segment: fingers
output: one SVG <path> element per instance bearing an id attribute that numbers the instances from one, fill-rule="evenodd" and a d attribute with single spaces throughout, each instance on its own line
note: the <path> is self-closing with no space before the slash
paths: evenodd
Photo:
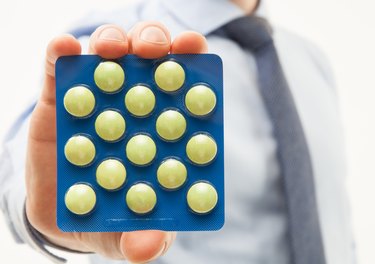
<path id="1" fill-rule="evenodd" d="M 156 259 L 167 251 L 175 238 L 176 234 L 171 232 L 155 231 L 137 231 L 135 232 L 123 233 L 121 238 L 120 245 L 124 258 L 133 263 L 145 263 Z"/>
<path id="2" fill-rule="evenodd" d="M 51 40 L 47 47 L 46 60 L 46 66 L 45 70 L 47 75 L 54 77 L 55 75 L 55 63 L 58 57 L 62 56 L 73 55 L 77 55 L 81 53 L 81 46 L 78 40 L 73 37 L 72 35 L 66 34 L 55 38 Z"/>
<path id="3" fill-rule="evenodd" d="M 170 52 L 176 54 L 191 53 L 189 54 L 203 53 L 207 52 L 208 48 L 207 42 L 205 38 L 202 34 L 196 32 L 190 31 L 183 32 L 174 39 L 173 43 L 171 43 L 170 34 L 166 27 L 162 24 L 157 22 L 141 22 L 134 27 L 128 35 L 129 43 L 129 52 L 144 58 L 157 58 L 165 56 Z"/>
<path id="4" fill-rule="evenodd" d="M 90 38 L 89 45 L 89 54 L 96 54 L 104 58 L 109 59 L 113 59 L 124 56 L 128 53 L 128 41 L 127 36 L 124 30 L 120 27 L 112 24 L 107 24 L 109 25 L 104 25 L 97 28 Z"/>
<path id="5" fill-rule="evenodd" d="M 168 30 L 161 23 L 155 22 L 141 22 L 136 25 L 127 35 L 123 29 L 115 25 L 104 25 L 96 29 L 90 38 L 89 49 L 89 54 L 96 54 L 107 59 L 114 59 L 125 55 L 129 52 L 144 58 L 156 58 L 164 56 L 170 51 L 170 35 Z"/>
<path id="6" fill-rule="evenodd" d="M 134 28 L 129 32 L 128 36 L 130 45 L 130 52 L 144 58 L 157 58 L 162 57 L 168 54 L 170 50 L 171 43 L 170 34 L 167 28 L 162 24 L 158 22 L 141 22 L 136 24 Z"/>
<path id="7" fill-rule="evenodd" d="M 189 31 L 179 34 L 171 44 L 170 34 L 166 27 L 158 22 L 140 22 L 127 34 L 121 27 L 114 25 L 104 25 L 96 29 L 90 38 L 89 52 L 105 58 L 112 59 L 123 56 L 130 52 L 144 58 L 158 58 L 166 55 L 169 53 L 202 53 L 207 52 L 207 43 L 205 37 L 198 33 Z M 52 40 L 48 46 L 47 51 L 45 72 L 46 72 L 45 84 L 40 101 L 49 105 L 55 106 L 55 64 L 58 57 L 66 55 L 79 55 L 81 52 L 81 46 L 77 39 L 70 35 L 63 35 Z M 43 134 L 49 140 L 54 139 L 53 130 L 49 135 Z"/>
<path id="8" fill-rule="evenodd" d="M 159 58 L 171 53 L 179 54 L 184 53 L 202 53 L 207 52 L 207 43 L 204 36 L 196 32 L 190 31 L 184 32 L 177 36 L 172 44 L 171 41 L 170 33 L 164 25 L 159 22 L 150 21 L 146 22 L 140 22 L 133 27 L 128 34 L 121 28 L 115 25 L 104 25 L 96 29 L 90 38 L 89 49 L 89 53 L 98 55 L 104 58 L 113 59 L 126 55 L 128 52 L 139 56 L 143 58 Z"/>
<path id="9" fill-rule="evenodd" d="M 192 31 L 186 31 L 177 36 L 174 40 L 171 46 L 171 53 L 176 54 L 190 54 L 205 53 L 208 51 L 208 47 L 206 39 L 202 34 Z"/>

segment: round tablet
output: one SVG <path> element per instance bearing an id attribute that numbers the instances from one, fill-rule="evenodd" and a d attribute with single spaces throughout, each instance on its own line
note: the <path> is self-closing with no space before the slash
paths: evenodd
<path id="1" fill-rule="evenodd" d="M 186 152 L 188 157 L 192 162 L 200 165 L 204 165 L 210 163 L 215 157 L 217 153 L 217 147 L 216 143 L 213 138 L 205 134 L 198 134 L 194 136 L 188 141 L 186 148 Z"/>
<path id="2" fill-rule="evenodd" d="M 171 158 L 169 158 L 161 163 L 157 171 L 157 178 L 160 185 L 167 189 L 173 190 L 177 189 L 182 186 L 185 182 L 187 177 L 187 170 L 184 164 L 178 160 Z"/>
<path id="3" fill-rule="evenodd" d="M 156 153 L 156 147 L 155 143 L 152 138 L 146 135 L 142 134 L 138 134 L 138 135 L 133 136 L 128 142 L 126 146 L 126 155 L 127 157 L 133 164 L 141 166 L 146 165 L 152 162 L 155 157 Z"/>
<path id="4" fill-rule="evenodd" d="M 151 89 L 145 86 L 139 85 L 138 86 L 132 87 L 127 93 L 125 97 L 125 105 L 128 111 L 135 116 L 137 116 L 141 117 L 149 115 L 153 110 L 155 106 L 155 96 Z"/>
<path id="5" fill-rule="evenodd" d="M 83 86 L 77 86 L 72 88 L 67 91 L 64 97 L 64 106 L 67 112 L 72 115 L 76 117 L 85 117 L 91 114 L 94 109 L 95 105 L 95 98 L 92 92 L 87 88 Z"/>
<path id="6" fill-rule="evenodd" d="M 193 87 L 187 92 L 185 99 L 185 104 L 189 112 L 197 116 L 203 116 L 207 115 L 213 111 L 216 105 L 216 96 L 214 92 L 208 87 L 204 85 L 197 85 Z"/>
<path id="7" fill-rule="evenodd" d="M 100 163 L 101 164 L 97 167 L 96 174 L 96 179 L 98 184 L 105 189 L 110 190 L 115 190 L 120 188 L 124 183 L 126 179 L 126 170 L 124 166 L 119 160 L 113 159 L 107 159 Z"/>
<path id="8" fill-rule="evenodd" d="M 185 74 L 184 70 L 181 65 L 176 62 L 172 61 L 168 61 L 161 63 L 156 69 L 154 78 L 156 83 L 161 90 L 168 92 L 172 92 L 176 91 L 180 88 L 181 88 L 185 80 Z"/>
<path id="9" fill-rule="evenodd" d="M 200 214 L 204 214 L 208 213 L 214 209 L 216 205 L 218 200 L 218 196 L 216 191 L 214 187 L 210 184 L 205 182 L 200 182 L 193 184 L 190 188 L 187 194 L 187 201 L 188 205 L 193 212 Z"/>
<path id="10" fill-rule="evenodd" d="M 69 211 L 75 214 L 80 215 L 84 215 L 89 213 L 94 209 L 96 202 L 96 196 L 95 192 L 89 185 L 79 183 L 81 184 L 76 184 L 70 187 L 66 193 L 65 196 L 65 204 Z"/>
<path id="11" fill-rule="evenodd" d="M 108 93 L 112 93 L 116 92 L 121 89 L 122 86 L 125 80 L 125 74 L 121 66 L 118 64 L 114 62 L 110 61 L 105 61 L 107 62 L 101 62 L 95 70 L 94 75 L 94 80 L 97 86 L 103 91 Z"/>
<path id="12" fill-rule="evenodd" d="M 122 116 L 121 114 L 116 111 L 112 110 L 107 110 L 98 115 L 95 122 L 95 129 L 98 136 L 107 141 L 116 141 L 120 139 L 123 135 L 125 133 L 126 125 L 125 120 Z"/>
<path id="13" fill-rule="evenodd" d="M 70 138 L 65 145 L 64 152 L 66 157 L 69 162 L 75 165 L 80 166 L 85 166 L 89 164 L 93 161 L 96 154 L 96 151 L 95 146 L 91 140 L 85 136 L 81 135 L 77 135 Z"/>
<path id="14" fill-rule="evenodd" d="M 156 124 L 156 130 L 159 136 L 165 140 L 169 141 L 173 141 L 178 139 L 182 137 L 186 130 L 186 121 L 183 115 L 179 112 L 175 110 L 167 110 L 162 113 L 157 119 Z"/>
<path id="15" fill-rule="evenodd" d="M 152 211 L 156 204 L 157 200 L 156 194 L 152 187 L 147 184 L 143 183 L 139 183 L 132 186 L 131 186 L 126 195 L 126 203 L 131 211 L 138 214 L 144 214 L 148 213 Z"/>

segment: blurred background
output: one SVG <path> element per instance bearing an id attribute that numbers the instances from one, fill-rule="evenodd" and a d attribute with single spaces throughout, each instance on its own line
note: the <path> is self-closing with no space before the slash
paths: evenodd
<path id="1" fill-rule="evenodd" d="M 336 76 L 343 122 L 346 132 L 349 173 L 347 184 L 352 210 L 352 219 L 359 264 L 375 264 L 375 213 L 373 203 L 375 199 L 375 154 L 375 70 L 375 31 L 374 0 L 264 0 L 270 20 L 274 23 L 295 32 L 317 43 L 330 59 Z M 130 0 L 100 0 L 82 1 L 70 0 L 58 1 L 36 0 L 13 0 L 0 3 L 0 16 L 1 48 L 0 71 L 2 78 L 0 92 L 0 138 L 3 138 L 9 126 L 23 108 L 35 95 L 40 83 L 46 45 L 51 38 L 73 26 L 74 22 L 93 9 L 111 9 L 124 4 Z M 0 263 L 34 263 L 45 264 L 49 262 L 25 246 L 15 245 L 7 229 L 2 215 L 0 213 Z M 82 256 L 69 256 L 73 263 L 87 264 Z"/>

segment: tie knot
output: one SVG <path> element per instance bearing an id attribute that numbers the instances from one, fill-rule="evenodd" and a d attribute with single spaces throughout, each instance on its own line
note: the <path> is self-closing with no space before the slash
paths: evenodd
<path id="1" fill-rule="evenodd" d="M 266 45 L 272 41 L 272 29 L 270 25 L 267 20 L 260 17 L 254 16 L 244 16 L 231 21 L 223 26 L 217 30 L 217 35 L 223 35 L 235 41 L 245 48 L 255 51 Z"/>

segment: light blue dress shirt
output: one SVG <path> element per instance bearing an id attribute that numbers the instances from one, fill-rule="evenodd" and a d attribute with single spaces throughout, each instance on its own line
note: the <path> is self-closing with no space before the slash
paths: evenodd
<path id="1" fill-rule="evenodd" d="M 276 151 L 277 145 L 272 133 L 272 126 L 258 90 L 256 65 L 252 54 L 244 50 L 233 41 L 208 34 L 233 19 L 245 15 L 238 7 L 226 0 L 148 0 L 136 2 L 126 8 L 107 13 L 93 12 L 81 22 L 80 27 L 103 23 L 116 23 L 128 30 L 137 22 L 143 20 L 158 20 L 165 24 L 170 30 L 173 37 L 185 30 L 194 30 L 207 35 L 210 52 L 220 55 L 223 60 L 224 73 L 226 199 L 226 223 L 222 230 L 215 232 L 193 232 L 179 233 L 176 241 L 168 253 L 154 263 L 208 264 L 213 263 L 288 264 L 290 250 L 286 236 L 287 219 Z M 309 42 L 283 30 L 275 28 L 274 37 L 281 61 L 303 123 L 312 156 L 319 211 L 326 254 L 328 264 L 354 264 L 352 240 L 344 183 L 346 173 L 342 133 L 333 79 L 327 61 L 320 51 Z M 25 194 L 23 181 L 27 134 L 29 118 L 26 112 L 18 126 L 5 142 L 3 155 L 0 161 L 0 206 L 5 213 L 15 237 L 48 256 L 28 230 L 22 213 Z M 90 258 L 93 263 L 117 263 L 93 254 Z M 87 47 L 88 37 L 84 37 L 79 40 Z M 264 15 L 261 6 L 258 15 Z"/>

